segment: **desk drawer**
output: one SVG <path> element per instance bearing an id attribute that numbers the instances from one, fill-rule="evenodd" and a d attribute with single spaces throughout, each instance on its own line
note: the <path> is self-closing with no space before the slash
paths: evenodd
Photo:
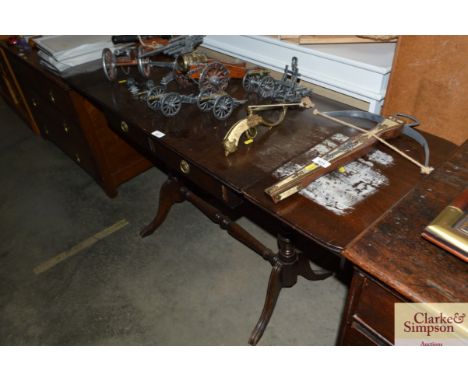
<path id="1" fill-rule="evenodd" d="M 135 144 L 135 146 L 146 151 L 154 158 L 162 162 L 174 173 L 189 180 L 208 193 L 221 200 L 229 206 L 234 207 L 240 204 L 241 199 L 231 190 L 213 177 L 197 166 L 181 156 L 169 149 L 160 142 L 159 139 L 147 133 L 140 128 L 124 121 L 109 113 L 106 116 L 109 126 L 127 139 Z"/>
<path id="2" fill-rule="evenodd" d="M 358 276 L 363 278 L 361 293 L 354 315 L 355 319 L 361 320 L 380 335 L 390 342 L 394 344 L 394 304 L 403 301 L 381 284 L 359 273 Z"/>
<path id="3" fill-rule="evenodd" d="M 35 119 L 43 137 L 53 142 L 73 160 L 96 179 L 100 178 L 91 152 L 76 117 L 72 115 L 65 115 L 50 107 L 47 101 L 30 88 L 28 88 L 25 93 Z"/>
<path id="4" fill-rule="evenodd" d="M 354 345 L 365 344 L 364 342 L 369 341 L 377 345 L 390 345 L 394 343 L 394 304 L 398 302 L 404 302 L 403 298 L 394 293 L 385 286 L 359 270 L 355 270 L 350 290 L 348 294 L 348 299 L 346 312 L 342 324 L 342 333 L 341 344 L 348 345 Z"/>

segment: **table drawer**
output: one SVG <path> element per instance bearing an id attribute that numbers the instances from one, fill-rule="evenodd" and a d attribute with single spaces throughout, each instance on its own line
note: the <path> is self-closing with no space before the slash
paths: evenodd
<path id="1" fill-rule="evenodd" d="M 381 284 L 357 272 L 357 277 L 362 277 L 363 281 L 360 296 L 354 312 L 354 318 L 366 324 L 381 336 L 390 342 L 394 344 L 394 304 L 403 301 Z"/>
<path id="2" fill-rule="evenodd" d="M 25 92 L 35 119 L 43 137 L 51 141 L 55 144 L 94 178 L 99 179 L 98 172 L 92 154 L 81 129 L 76 116 L 62 114 L 58 111 L 50 107 L 47 101 L 29 87 Z"/>
<path id="3" fill-rule="evenodd" d="M 171 171 L 192 182 L 213 196 L 221 200 L 229 206 L 234 207 L 240 204 L 240 198 L 230 189 L 200 168 L 181 156 L 169 149 L 155 137 L 141 129 L 127 122 L 117 118 L 111 114 L 106 115 L 109 125 L 113 130 L 118 132 L 127 139 L 134 142 L 137 147 L 145 149 L 152 157 L 164 163 Z"/>
<path id="4" fill-rule="evenodd" d="M 347 329 L 344 335 L 343 344 L 347 345 L 358 346 L 380 346 L 389 345 L 389 343 L 380 340 L 373 332 L 368 330 L 357 322 L 353 321 Z"/>

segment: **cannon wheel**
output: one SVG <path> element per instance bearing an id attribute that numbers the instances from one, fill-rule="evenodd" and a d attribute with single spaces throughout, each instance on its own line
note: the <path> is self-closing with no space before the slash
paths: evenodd
<path id="1" fill-rule="evenodd" d="M 197 101 L 197 105 L 201 111 L 205 112 L 210 111 L 213 109 L 214 104 L 215 100 L 212 94 L 213 94 L 211 90 L 202 90 L 198 96 Z"/>
<path id="2" fill-rule="evenodd" d="M 229 80 L 229 72 L 223 64 L 219 62 L 213 62 L 205 66 L 203 70 L 200 75 L 199 82 L 199 90 L 210 90 L 215 91 L 224 90 L 227 88 Z"/>
<path id="3" fill-rule="evenodd" d="M 169 117 L 175 116 L 180 110 L 181 108 L 182 102 L 180 94 L 176 93 L 168 93 L 162 97 L 161 100 L 161 111 L 164 116 Z"/>
<path id="4" fill-rule="evenodd" d="M 161 106 L 161 95 L 165 93 L 165 88 L 161 86 L 156 86 L 150 89 L 147 95 L 147 105 L 150 109 L 155 110 L 159 110 Z"/>
<path id="5" fill-rule="evenodd" d="M 256 91 L 258 86 L 258 82 L 260 81 L 260 75 L 256 73 L 246 73 L 243 78 L 242 83 L 244 89 L 248 92 L 254 92 Z"/>
<path id="6" fill-rule="evenodd" d="M 268 98 L 273 96 L 275 88 L 275 80 L 270 76 L 268 75 L 261 79 L 259 86 L 260 90 L 260 95 L 264 98 Z"/>
<path id="7" fill-rule="evenodd" d="M 102 65 L 104 73 L 106 77 L 109 81 L 114 81 L 116 78 L 117 72 L 115 62 L 115 57 L 111 50 L 109 48 L 105 48 L 102 52 Z"/>
<path id="8" fill-rule="evenodd" d="M 217 97 L 214 103 L 213 108 L 213 113 L 215 117 L 219 120 L 224 120 L 228 118 L 232 113 L 234 109 L 234 101 L 232 97 L 228 95 L 224 95 Z"/>
<path id="9" fill-rule="evenodd" d="M 151 68 L 150 59 L 148 58 L 142 58 L 141 55 L 145 53 L 144 48 L 141 46 L 138 47 L 137 56 L 137 64 L 140 74 L 146 78 L 148 78 L 151 72 Z"/>

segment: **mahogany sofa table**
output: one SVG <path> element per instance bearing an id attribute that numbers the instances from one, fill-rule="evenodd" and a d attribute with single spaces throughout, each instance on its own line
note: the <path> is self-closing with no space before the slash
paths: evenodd
<path id="1" fill-rule="evenodd" d="M 299 274 L 309 280 L 320 280 L 330 276 L 329 272 L 313 271 L 305 254 L 297 251 L 293 243 L 296 236 L 309 240 L 311 249 L 325 249 L 327 254 L 340 254 L 352 240 L 361 234 L 414 187 L 423 177 L 415 166 L 391 153 L 395 164 L 381 170 L 388 179 L 387 184 L 355 207 L 351 213 L 341 217 L 299 194 L 275 205 L 269 200 L 263 190 L 274 182 L 272 172 L 283 164 L 305 152 L 333 134 L 342 133 L 352 137 L 356 132 L 320 119 L 307 110 L 290 110 L 281 125 L 270 130 L 259 128 L 259 135 L 251 145 L 239 144 L 238 152 L 226 157 L 221 143 L 224 135 L 232 124 L 246 115 L 245 107 L 238 107 L 227 121 L 215 120 L 211 113 L 203 113 L 194 105 L 183 105 L 179 114 L 169 119 L 149 109 L 144 102 L 133 99 L 123 84 L 107 82 L 101 69 L 72 76 L 66 79 L 68 84 L 104 112 L 111 128 L 144 153 L 170 175 L 160 190 L 158 211 L 152 222 L 142 230 L 142 236 L 149 235 L 160 226 L 174 203 L 188 200 L 231 235 L 259 254 L 271 264 L 272 270 L 262 314 L 249 340 L 249 344 L 256 344 L 261 337 L 271 316 L 281 288 L 293 286 Z M 237 211 L 241 205 L 244 210 L 259 210 L 269 222 L 278 228 L 278 252 L 271 251 L 231 219 L 231 211 Z M 442 162 L 454 148 L 454 144 L 426 134 L 431 148 L 431 164 L 436 165 Z M 394 140 L 396 146 L 421 159 L 422 149 L 405 136 Z M 248 98 L 250 105 L 263 102 L 244 93 L 240 81 L 232 80 L 227 92 L 238 99 Z M 321 110 L 342 110 L 350 107 L 315 95 L 312 99 Z M 153 79 L 157 84 L 163 73 L 155 71 Z M 198 88 L 186 89 L 186 93 L 196 93 Z M 222 204 L 220 209 L 213 204 Z M 385 148 L 378 148 L 389 154 Z M 149 206 L 141 206 L 142 210 Z"/>

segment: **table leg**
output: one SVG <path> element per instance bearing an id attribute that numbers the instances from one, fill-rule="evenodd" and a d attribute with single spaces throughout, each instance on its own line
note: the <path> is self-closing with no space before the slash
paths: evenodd
<path id="1" fill-rule="evenodd" d="M 174 177 L 169 177 L 162 186 L 160 191 L 158 211 L 152 222 L 143 229 L 140 234 L 144 237 L 153 233 L 165 220 L 172 206 L 176 203 L 188 201 L 195 206 L 214 222 L 236 239 L 260 255 L 272 265 L 264 306 L 260 317 L 249 339 L 249 344 L 256 345 L 261 338 L 273 313 L 277 301 L 282 288 L 291 287 L 297 283 L 297 277 L 301 276 L 309 280 L 322 280 L 330 276 L 332 272 L 319 272 L 311 269 L 309 260 L 293 246 L 290 239 L 280 235 L 278 237 L 278 253 L 276 254 L 265 246 L 243 228 L 210 204 L 191 192 L 181 181 Z"/>
<path id="2" fill-rule="evenodd" d="M 270 275 L 264 306 L 260 317 L 249 339 L 249 344 L 256 345 L 261 338 L 266 328 L 273 313 L 279 295 L 282 288 L 287 287 L 291 287 L 297 283 L 297 278 L 299 275 L 309 280 L 322 280 L 330 276 L 333 273 L 326 271 L 315 271 L 311 269 L 309 261 L 306 256 L 296 250 L 289 239 L 279 235 L 278 240 L 279 251 L 274 265 Z"/>
<path id="3" fill-rule="evenodd" d="M 140 233 L 141 237 L 145 237 L 153 233 L 165 220 L 172 206 L 176 203 L 183 202 L 185 199 L 184 194 L 181 192 L 182 184 L 177 178 L 173 177 L 169 177 L 161 187 L 159 195 L 159 203 L 158 210 L 152 222 L 142 229 Z"/>

